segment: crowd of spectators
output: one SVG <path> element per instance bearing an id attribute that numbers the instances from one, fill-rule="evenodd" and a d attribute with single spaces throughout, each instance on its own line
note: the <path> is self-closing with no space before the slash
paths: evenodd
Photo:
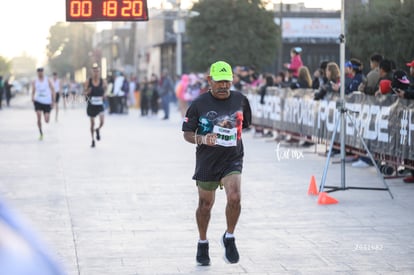
<path id="1" fill-rule="evenodd" d="M 260 73 L 256 71 L 254 67 L 249 67 L 237 66 L 234 71 L 235 75 L 234 79 L 233 88 L 240 91 L 246 88 L 255 88 L 260 96 L 260 104 L 266 104 L 266 92 L 269 87 L 275 87 L 295 89 L 314 89 L 314 100 L 320 100 L 328 98 L 332 95 L 340 93 L 341 85 L 341 75 L 339 65 L 336 63 L 328 60 L 320 62 L 320 66 L 315 70 L 311 76 L 310 70 L 302 61 L 301 57 L 302 49 L 297 46 L 290 51 L 291 62 L 284 65 L 285 70 L 281 71 L 276 74 L 268 73 Z M 347 96 L 353 93 L 363 93 L 372 96 L 391 96 L 409 99 L 414 99 L 414 60 L 406 64 L 405 68 L 397 68 L 395 62 L 389 58 L 385 58 L 378 53 L 374 53 L 369 57 L 370 70 L 364 70 L 363 65 L 363 61 L 353 57 L 347 60 L 345 64 L 345 68 L 344 91 Z M 363 156 L 357 158 L 351 166 L 360 168 L 369 167 L 373 165 L 369 158 Z M 404 178 L 405 182 L 414 182 L 414 170 L 411 177 Z"/>

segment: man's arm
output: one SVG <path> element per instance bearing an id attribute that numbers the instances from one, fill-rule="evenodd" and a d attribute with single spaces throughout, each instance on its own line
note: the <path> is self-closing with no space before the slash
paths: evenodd
<path id="1" fill-rule="evenodd" d="M 83 85 L 84 87 L 83 92 L 84 90 L 84 95 L 88 96 L 90 93 L 89 81 L 87 81 L 89 80 L 85 81 Z"/>
<path id="2" fill-rule="evenodd" d="M 209 133 L 203 136 L 204 135 L 196 135 L 196 133 L 194 132 L 184 131 L 183 134 L 185 140 L 190 143 L 200 145 L 204 144 L 205 145 L 211 146 L 215 146 L 217 135 L 213 133 Z"/>
<path id="3" fill-rule="evenodd" d="M 243 103 L 243 123 L 242 128 L 244 129 L 249 128 L 252 122 L 252 113 L 249 101 L 246 96 L 245 98 L 244 96 Z"/>

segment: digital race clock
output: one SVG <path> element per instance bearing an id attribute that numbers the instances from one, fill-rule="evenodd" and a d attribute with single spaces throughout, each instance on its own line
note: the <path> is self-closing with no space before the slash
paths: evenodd
<path id="1" fill-rule="evenodd" d="M 148 15 L 147 0 L 66 0 L 66 20 L 69 21 L 148 21 Z"/>

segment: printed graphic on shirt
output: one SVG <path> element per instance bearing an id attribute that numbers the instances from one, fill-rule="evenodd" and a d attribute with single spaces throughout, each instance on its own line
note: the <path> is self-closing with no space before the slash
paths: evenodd
<path id="1" fill-rule="evenodd" d="M 213 133 L 217 134 L 216 144 L 221 146 L 228 147 L 237 146 L 237 140 L 241 139 L 243 117 L 243 113 L 239 110 L 231 115 L 226 115 L 218 116 L 217 112 L 213 111 L 209 111 L 205 116 L 200 116 L 198 123 L 198 133 L 204 135 L 208 133 Z"/>

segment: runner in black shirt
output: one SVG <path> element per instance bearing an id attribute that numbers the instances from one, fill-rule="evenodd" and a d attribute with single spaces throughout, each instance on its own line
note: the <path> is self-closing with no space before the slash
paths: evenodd
<path id="1" fill-rule="evenodd" d="M 98 64 L 94 63 L 92 67 L 92 78 L 90 78 L 88 82 L 85 83 L 85 92 L 87 99 L 87 114 L 90 118 L 90 129 L 91 133 L 92 141 L 91 147 L 95 147 L 95 140 L 94 135 L 96 132 L 96 138 L 99 142 L 100 138 L 100 130 L 104 123 L 104 109 L 103 100 L 105 96 L 106 83 L 100 76 L 100 69 Z M 95 129 L 95 117 L 99 115 L 99 127 Z"/>
<path id="2" fill-rule="evenodd" d="M 226 213 L 227 229 L 222 239 L 225 249 L 226 260 L 231 263 L 238 263 L 239 255 L 235 243 L 234 232 L 240 213 L 240 190 L 244 151 L 241 136 L 243 128 L 249 127 L 251 120 L 251 112 L 249 103 L 246 97 L 238 92 L 230 91 L 233 77 L 231 66 L 225 62 L 219 61 L 211 65 L 208 81 L 211 89 L 194 100 L 187 111 L 182 127 L 185 140 L 191 143 L 197 144 L 195 173 L 193 177 L 197 184 L 199 192 L 199 204 L 196 215 L 200 238 L 197 250 L 197 262 L 202 265 L 208 265 L 210 261 L 208 251 L 207 229 L 215 196 L 215 192 L 218 187 L 225 188 L 227 199 Z"/>

